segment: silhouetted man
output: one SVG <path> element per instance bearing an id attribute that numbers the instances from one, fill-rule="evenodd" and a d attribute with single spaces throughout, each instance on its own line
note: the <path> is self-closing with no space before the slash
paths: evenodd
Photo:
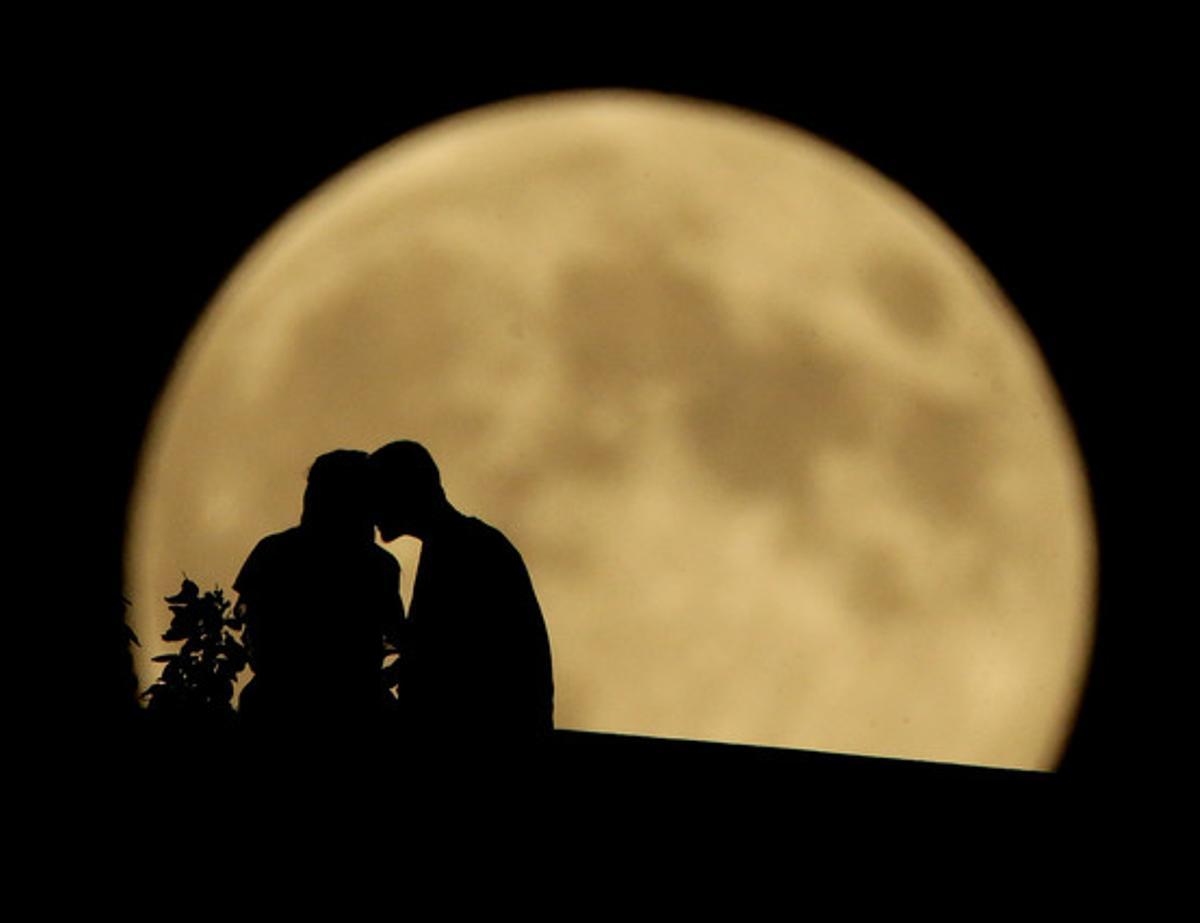
<path id="1" fill-rule="evenodd" d="M 254 678 L 241 695 L 240 712 L 255 723 L 343 730 L 377 715 L 387 700 L 382 675 L 385 646 L 394 646 L 403 625 L 403 606 L 399 593 L 400 568 L 394 557 L 375 544 L 367 453 L 342 449 L 319 456 L 309 471 L 300 526 L 262 538 L 245 562 L 233 586 L 246 623 L 245 638 Z"/>
<path id="2" fill-rule="evenodd" d="M 376 523 L 385 542 L 407 534 L 421 539 L 422 549 L 407 622 L 401 665 L 400 699 L 418 736 L 446 742 L 525 743 L 542 739 L 552 728 L 553 692 L 550 646 L 544 621 L 529 574 L 519 553 L 500 531 L 455 509 L 446 498 L 436 464 L 424 446 L 409 440 L 385 445 L 370 456 L 375 485 Z"/>

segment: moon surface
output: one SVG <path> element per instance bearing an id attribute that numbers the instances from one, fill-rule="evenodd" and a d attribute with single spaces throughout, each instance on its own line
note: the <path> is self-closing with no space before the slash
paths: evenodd
<path id="1" fill-rule="evenodd" d="M 532 97 L 464 113 L 403 137 L 353 165 L 296 206 L 254 247 L 219 291 L 188 340 L 147 431 L 125 557 L 142 686 L 151 683 L 169 614 L 163 601 L 185 573 L 204 587 L 229 585 L 257 539 L 298 522 L 306 468 L 320 452 L 416 438 L 432 450 L 453 504 L 501 528 L 523 553 L 543 607 L 553 646 L 557 727 L 1016 767 L 1053 768 L 1072 726 L 1092 643 L 1096 548 L 1082 461 L 1052 379 L 1020 318 L 974 255 L 917 200 L 861 162 L 794 127 L 714 103 L 615 90 Z M 393 543 L 411 585 L 414 543 Z"/>

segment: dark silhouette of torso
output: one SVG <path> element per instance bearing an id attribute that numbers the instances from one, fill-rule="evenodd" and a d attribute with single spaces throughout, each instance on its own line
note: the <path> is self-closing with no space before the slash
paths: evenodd
<path id="1" fill-rule="evenodd" d="M 246 622 L 245 637 L 254 678 L 242 695 L 240 710 L 248 719 L 269 722 L 314 722 L 343 725 L 376 716 L 385 701 L 382 674 L 385 635 L 394 636 L 404 615 L 399 593 L 400 568 L 393 556 L 369 541 L 348 541 L 302 525 L 264 538 L 253 550 L 234 583 Z"/>
<path id="2" fill-rule="evenodd" d="M 552 729 L 553 687 L 549 639 L 532 583 L 520 554 L 501 532 L 477 519 L 450 510 L 431 535 L 424 536 L 401 657 L 404 680 L 398 694 L 417 734 L 446 740 L 523 742 L 542 738 Z"/>

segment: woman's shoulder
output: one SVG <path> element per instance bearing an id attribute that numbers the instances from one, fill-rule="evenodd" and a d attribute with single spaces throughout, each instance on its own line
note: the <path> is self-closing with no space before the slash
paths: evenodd
<path id="1" fill-rule="evenodd" d="M 235 590 L 243 591 L 246 585 L 255 581 L 264 571 L 268 571 L 279 561 L 290 556 L 297 544 L 297 529 L 293 528 L 266 536 L 258 541 L 246 559 L 233 586 Z"/>

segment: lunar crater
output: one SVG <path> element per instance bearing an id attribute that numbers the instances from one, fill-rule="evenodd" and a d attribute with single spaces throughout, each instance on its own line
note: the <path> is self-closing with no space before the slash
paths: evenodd
<path id="1" fill-rule="evenodd" d="M 867 266 L 865 273 L 865 285 L 869 303 L 887 321 L 907 336 L 920 343 L 935 341 L 946 333 L 949 323 L 949 312 L 943 302 L 943 296 L 935 275 L 921 268 L 920 261 L 898 254 L 887 257 L 879 257 Z"/>

